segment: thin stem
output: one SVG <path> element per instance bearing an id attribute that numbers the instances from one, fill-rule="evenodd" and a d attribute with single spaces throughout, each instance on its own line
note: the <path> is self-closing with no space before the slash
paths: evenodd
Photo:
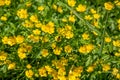
<path id="1" fill-rule="evenodd" d="M 99 56 L 100 58 L 104 47 L 104 41 L 105 35 L 106 27 L 108 16 L 108 12 L 106 12 L 106 18 L 104 28 L 102 34 L 101 42 L 101 46 L 99 52 Z"/>

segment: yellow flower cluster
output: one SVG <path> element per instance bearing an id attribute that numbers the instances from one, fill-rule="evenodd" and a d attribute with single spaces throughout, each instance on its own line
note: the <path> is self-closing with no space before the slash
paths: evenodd
<path id="1" fill-rule="evenodd" d="M 45 33 L 49 33 L 50 34 L 54 33 L 54 28 L 55 30 L 54 25 L 54 23 L 52 22 L 48 22 L 48 24 L 44 25 L 42 25 L 41 30 L 45 32 Z"/>
<path id="2" fill-rule="evenodd" d="M 71 70 L 69 72 L 68 79 L 71 80 L 79 80 L 79 77 L 81 77 L 81 73 L 83 72 L 83 67 L 81 66 L 77 67 L 75 67 Z"/>
<path id="3" fill-rule="evenodd" d="M 10 5 L 11 1 L 12 0 L 0 0 L 0 6 L 1 6 L 8 5 L 6 6 Z"/>
<path id="4" fill-rule="evenodd" d="M 25 20 L 23 24 L 22 25 L 27 28 L 33 28 L 33 26 L 34 26 L 32 22 L 28 20 Z"/>
<path id="5" fill-rule="evenodd" d="M 20 78 L 33 80 L 36 79 L 45 80 L 43 79 L 50 80 L 81 80 L 88 79 L 92 80 L 92 78 L 97 79 L 103 75 L 101 72 L 105 74 L 110 72 L 110 75 L 104 75 L 108 80 L 120 79 L 119 63 L 120 51 L 120 38 L 119 34 L 120 28 L 120 22 L 119 15 L 120 1 L 118 0 L 111 1 L 106 2 L 103 0 L 103 2 L 95 0 L 94 3 L 88 0 L 89 1 L 81 0 L 83 1 L 77 0 L 64 0 L 66 1 L 60 0 L 48 0 L 47 2 L 44 0 L 0 0 L 0 40 L 1 38 L 0 45 L 0 70 L 2 78 L 8 79 L 12 79 L 15 73 L 15 78 L 20 79 Z M 95 2 L 100 2 L 96 6 Z M 103 46 L 102 41 L 105 41 Z M 104 28 L 108 26 L 108 29 Z M 102 31 L 105 30 L 105 32 Z"/>
<path id="6" fill-rule="evenodd" d="M 68 76 L 66 76 L 66 70 L 65 66 L 67 65 L 68 60 L 64 58 L 59 59 L 61 60 L 53 60 L 52 62 L 52 66 L 56 67 L 58 69 L 55 69 L 48 65 L 45 65 L 45 66 L 38 69 L 38 72 L 41 77 L 48 77 L 46 76 L 50 75 L 54 78 L 53 79 L 65 80 L 69 80 L 67 79 L 72 80 L 78 79 L 79 76 L 80 78 L 80 73 L 82 73 L 83 69 L 83 67 L 79 66 L 81 67 L 73 67 L 75 68 L 71 70 L 71 73 L 70 71 Z"/>
<path id="7" fill-rule="evenodd" d="M 53 53 L 56 55 L 60 55 L 62 50 L 62 48 L 55 45 L 57 44 L 53 43 L 51 46 L 53 50 Z"/>
<path id="8" fill-rule="evenodd" d="M 79 48 L 79 52 L 84 54 L 89 53 L 94 49 L 94 45 L 92 44 L 86 44 L 88 45 L 84 45 Z"/>
<path id="9" fill-rule="evenodd" d="M 17 12 L 17 16 L 22 19 L 26 19 L 28 16 L 27 9 L 19 9 Z"/>
<path id="10" fill-rule="evenodd" d="M 74 34 L 72 30 L 72 26 L 68 25 L 67 25 L 63 28 L 58 28 L 58 33 L 64 37 L 66 37 L 68 39 L 73 38 Z"/>
<path id="11" fill-rule="evenodd" d="M 16 44 L 16 40 L 15 37 L 7 37 L 5 36 L 2 40 L 3 44 L 7 44 L 11 46 L 15 45 Z"/>
<path id="12" fill-rule="evenodd" d="M 18 49 L 18 57 L 21 59 L 23 59 L 27 57 L 27 53 L 29 53 L 31 51 L 32 47 L 33 46 L 28 45 L 25 43 L 23 43 L 23 45 L 22 43 Z"/>
<path id="13" fill-rule="evenodd" d="M 7 36 L 3 37 L 2 42 L 4 43 L 2 44 L 7 44 L 11 46 L 16 45 L 14 44 L 19 44 L 24 42 L 24 37 L 20 35 L 16 36 L 15 38 L 15 36 L 5 37 Z"/>
<path id="14" fill-rule="evenodd" d="M 114 3 L 118 6 L 120 6 L 120 1 L 119 0 L 115 0 Z"/>

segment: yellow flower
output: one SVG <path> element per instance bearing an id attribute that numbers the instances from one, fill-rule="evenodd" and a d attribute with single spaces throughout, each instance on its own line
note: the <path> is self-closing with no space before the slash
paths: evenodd
<path id="1" fill-rule="evenodd" d="M 86 47 L 85 46 L 81 46 L 79 49 L 79 52 L 82 53 L 86 53 Z"/>
<path id="2" fill-rule="evenodd" d="M 94 66 L 89 66 L 87 70 L 87 72 L 93 72 L 94 70 Z"/>
<path id="3" fill-rule="evenodd" d="M 33 23 L 31 21 L 25 20 L 25 21 L 22 25 L 25 27 L 29 28 L 33 28 Z"/>
<path id="4" fill-rule="evenodd" d="M 92 14 L 96 14 L 96 10 L 92 9 L 90 9 L 90 11 Z"/>
<path id="5" fill-rule="evenodd" d="M 119 79 L 120 79 L 120 73 L 117 73 L 116 78 Z"/>
<path id="6" fill-rule="evenodd" d="M 54 23 L 52 22 L 48 22 L 48 24 L 44 25 L 42 25 L 41 30 L 45 32 L 50 34 L 54 33 Z"/>
<path id="7" fill-rule="evenodd" d="M 27 10 L 25 9 L 21 9 L 17 11 L 17 16 L 22 19 L 26 19 L 28 16 Z"/>
<path id="8" fill-rule="evenodd" d="M 57 10 L 57 5 L 53 4 L 52 7 L 53 9 Z"/>
<path id="9" fill-rule="evenodd" d="M 7 17 L 6 16 L 2 16 L 1 19 L 2 21 L 6 21 L 7 19 Z"/>
<path id="10" fill-rule="evenodd" d="M 45 68 L 49 75 L 50 74 L 51 74 L 53 70 L 49 65 L 46 65 Z"/>
<path id="11" fill-rule="evenodd" d="M 58 76 L 58 79 L 61 80 L 67 80 L 66 76 Z"/>
<path id="12" fill-rule="evenodd" d="M 34 33 L 32 34 L 39 35 L 41 31 L 38 29 L 36 29 L 32 31 Z"/>
<path id="13" fill-rule="evenodd" d="M 42 43 L 48 42 L 49 40 L 50 39 L 46 36 L 42 37 L 41 36 Z"/>
<path id="14" fill-rule="evenodd" d="M 111 2 L 107 2 L 103 4 L 105 5 L 104 6 L 106 10 L 112 10 L 114 6 Z"/>
<path id="15" fill-rule="evenodd" d="M 62 54 L 61 53 L 62 48 L 57 47 L 53 50 L 54 54 L 58 55 Z"/>
<path id="16" fill-rule="evenodd" d="M 105 71 L 105 72 L 110 70 L 110 65 L 109 64 L 106 64 L 102 65 L 102 70 Z"/>
<path id="17" fill-rule="evenodd" d="M 76 0 L 67 0 L 68 5 L 72 7 L 74 7 L 76 3 Z"/>
<path id="18" fill-rule="evenodd" d="M 105 42 L 109 43 L 110 41 L 111 43 L 111 38 L 109 37 L 105 37 Z"/>
<path id="19" fill-rule="evenodd" d="M 79 52 L 85 54 L 89 53 L 94 49 L 94 45 L 90 44 L 86 44 L 88 45 L 84 45 L 79 48 Z"/>
<path id="20" fill-rule="evenodd" d="M 38 22 L 36 24 L 35 22 L 35 27 L 40 28 L 41 28 L 42 24 L 43 23 Z"/>
<path id="21" fill-rule="evenodd" d="M 62 7 L 58 7 L 58 9 L 57 9 L 59 13 L 63 13 L 63 11 Z"/>
<path id="22" fill-rule="evenodd" d="M 5 37 L 2 38 L 2 40 L 3 44 L 7 44 L 8 42 L 8 40 L 9 38 L 5 36 Z"/>
<path id="23" fill-rule="evenodd" d="M 35 23 L 39 22 L 38 21 L 37 15 L 33 15 L 31 16 L 30 17 L 30 21 Z"/>
<path id="24" fill-rule="evenodd" d="M 10 63 L 8 66 L 8 70 L 15 69 L 16 64 L 13 62 L 14 63 Z"/>
<path id="25" fill-rule="evenodd" d="M 79 4 L 77 8 L 75 9 L 79 12 L 85 12 L 86 10 L 86 5 Z"/>
<path id="26" fill-rule="evenodd" d="M 39 75 L 42 77 L 46 77 L 47 75 L 46 70 L 43 66 L 42 68 L 38 69 Z"/>
<path id="27" fill-rule="evenodd" d="M 115 56 L 120 57 L 120 53 L 116 52 L 115 55 Z"/>
<path id="28" fill-rule="evenodd" d="M 58 74 L 59 76 L 63 76 L 66 75 L 66 72 L 64 67 L 58 69 Z"/>
<path id="29" fill-rule="evenodd" d="M 120 2 L 119 2 L 115 4 L 118 6 L 120 6 Z"/>
<path id="30" fill-rule="evenodd" d="M 88 53 L 92 51 L 94 49 L 94 45 L 92 44 L 87 44 L 86 46 L 85 44 L 87 51 L 86 52 Z"/>
<path id="31" fill-rule="evenodd" d="M 32 34 L 27 37 L 29 38 L 34 42 L 39 42 L 40 37 L 37 35 L 36 36 Z"/>
<path id="32" fill-rule="evenodd" d="M 44 9 L 44 7 L 43 6 L 39 6 L 38 9 L 39 11 L 43 11 Z"/>
<path id="33" fill-rule="evenodd" d="M 32 78 L 32 77 L 34 74 L 35 73 L 31 70 L 27 70 L 26 69 L 25 74 L 27 78 Z"/>
<path id="34" fill-rule="evenodd" d="M 66 31 L 66 34 L 64 34 L 67 39 L 73 38 L 74 35 L 72 31 Z"/>
<path id="35" fill-rule="evenodd" d="M 71 53 L 72 49 L 73 48 L 69 45 L 68 45 L 64 47 L 64 51 L 67 53 Z"/>
<path id="36" fill-rule="evenodd" d="M 19 48 L 18 49 L 18 53 L 23 53 L 27 52 L 26 48 L 22 47 L 21 47 Z"/>
<path id="37" fill-rule="evenodd" d="M 100 28 L 98 26 L 98 21 L 95 20 L 93 24 L 96 28 Z"/>
<path id="38" fill-rule="evenodd" d="M 26 58 L 26 56 L 27 58 L 26 53 L 18 53 L 19 58 L 22 59 Z"/>
<path id="39" fill-rule="evenodd" d="M 120 19 L 119 20 L 118 18 L 117 23 L 120 24 Z"/>
<path id="40" fill-rule="evenodd" d="M 92 17 L 90 15 L 86 15 L 85 18 L 87 20 L 92 20 Z"/>
<path id="41" fill-rule="evenodd" d="M 18 44 L 23 43 L 24 39 L 24 37 L 20 35 L 19 34 L 16 38 L 16 41 Z"/>
<path id="42" fill-rule="evenodd" d="M 6 5 L 10 5 L 11 1 L 12 0 L 5 0 L 5 3 Z"/>
<path id="43" fill-rule="evenodd" d="M 118 75 L 117 74 L 119 70 L 117 68 L 113 68 L 112 71 L 113 76 L 114 75 Z"/>
<path id="44" fill-rule="evenodd" d="M 93 15 L 95 19 L 99 19 L 100 17 L 100 15 L 99 14 L 95 14 Z"/>
<path id="45" fill-rule="evenodd" d="M 52 43 L 51 45 L 52 49 L 56 48 L 56 43 Z"/>
<path id="46" fill-rule="evenodd" d="M 26 68 L 29 69 L 33 67 L 29 64 L 27 64 Z"/>
<path id="47" fill-rule="evenodd" d="M 120 40 L 116 40 L 116 42 L 114 39 L 113 44 L 114 46 L 119 47 L 120 47 Z"/>
<path id="48" fill-rule="evenodd" d="M 45 57 L 49 55 L 47 54 L 49 54 L 47 49 L 43 49 L 41 53 L 42 56 Z"/>
<path id="49" fill-rule="evenodd" d="M 0 54 L 0 60 L 5 61 L 7 57 L 7 53 L 6 53 L 3 51 L 1 51 Z"/>
<path id="50" fill-rule="evenodd" d="M 70 15 L 69 18 L 70 23 L 71 22 L 75 22 L 75 18 L 74 15 Z"/>
<path id="51" fill-rule="evenodd" d="M 5 5 L 5 1 L 4 0 L 0 0 L 0 6 L 4 6 Z"/>
<path id="52" fill-rule="evenodd" d="M 72 26 L 68 25 L 66 25 L 65 28 L 66 31 L 72 31 Z"/>
<path id="53" fill-rule="evenodd" d="M 69 71 L 68 79 L 71 80 L 79 80 L 78 76 L 79 77 L 80 77 L 82 72 L 83 72 L 83 67 L 81 65 L 80 67 L 76 67 L 72 70 Z"/>
<path id="54" fill-rule="evenodd" d="M 9 37 L 7 43 L 8 45 L 12 46 L 16 44 L 16 40 L 15 37 Z"/>
<path id="55" fill-rule="evenodd" d="M 84 40 L 88 40 L 89 38 L 89 34 L 85 33 L 84 34 L 83 32 L 82 37 Z"/>

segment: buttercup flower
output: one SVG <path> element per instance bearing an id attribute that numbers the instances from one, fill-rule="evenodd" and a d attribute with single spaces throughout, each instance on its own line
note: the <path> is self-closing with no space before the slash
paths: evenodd
<path id="1" fill-rule="evenodd" d="M 105 4 L 104 2 L 105 9 L 108 10 L 112 10 L 114 6 L 111 2 L 106 2 Z"/>

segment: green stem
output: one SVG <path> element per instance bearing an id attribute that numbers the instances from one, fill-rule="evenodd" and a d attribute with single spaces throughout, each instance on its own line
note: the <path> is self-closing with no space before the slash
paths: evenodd
<path id="1" fill-rule="evenodd" d="M 101 41 L 101 45 L 98 55 L 99 53 L 99 57 L 101 57 L 104 46 L 104 41 L 105 35 L 106 27 L 108 16 L 108 12 L 106 12 L 106 20 L 104 26 L 103 32 L 102 33 Z"/>

